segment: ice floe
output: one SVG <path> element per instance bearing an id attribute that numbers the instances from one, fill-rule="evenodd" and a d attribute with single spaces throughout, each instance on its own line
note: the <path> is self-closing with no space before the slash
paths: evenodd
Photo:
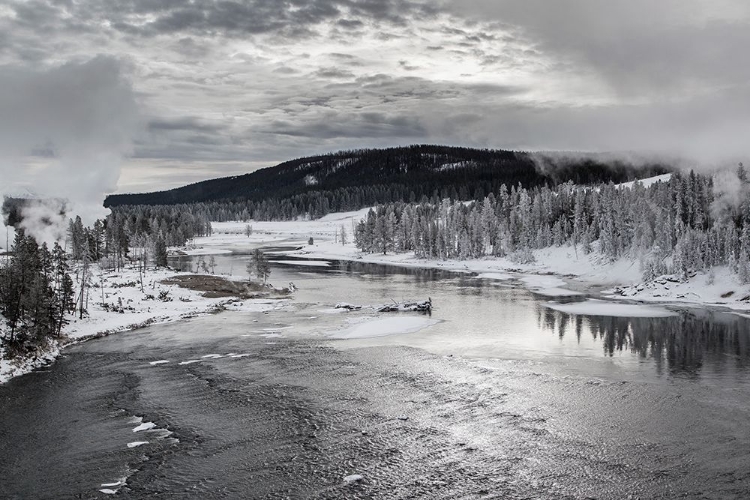
<path id="1" fill-rule="evenodd" d="M 139 425 L 132 430 L 134 433 L 148 430 L 152 429 L 156 427 L 156 424 L 152 422 L 146 422 Z"/>

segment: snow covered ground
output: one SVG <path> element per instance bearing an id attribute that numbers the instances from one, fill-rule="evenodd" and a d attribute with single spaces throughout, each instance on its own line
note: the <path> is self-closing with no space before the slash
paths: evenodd
<path id="1" fill-rule="evenodd" d="M 212 312 L 220 308 L 237 311 L 264 311 L 279 306 L 282 301 L 269 299 L 239 300 L 223 298 L 207 298 L 202 296 L 202 292 L 181 288 L 176 285 L 161 283 L 165 279 L 179 273 L 165 269 L 155 270 L 151 269 L 146 272 L 142 292 L 137 269 L 129 268 L 119 272 L 105 272 L 94 265 L 88 299 L 88 315 L 81 319 L 69 317 L 70 322 L 63 330 L 64 338 L 54 343 L 37 355 L 26 359 L 10 361 L 5 359 L 0 347 L 0 383 L 49 363 L 56 358 L 62 345 L 113 333 L 125 331 L 150 324 L 170 322 Z M 160 294 L 165 300 L 160 300 Z"/>

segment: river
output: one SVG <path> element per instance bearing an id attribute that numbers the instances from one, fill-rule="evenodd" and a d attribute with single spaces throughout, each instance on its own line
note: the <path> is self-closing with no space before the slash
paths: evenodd
<path id="1" fill-rule="evenodd" d="M 573 315 L 547 307 L 558 300 L 529 292 L 514 281 L 481 280 L 470 275 L 342 262 L 320 263 L 319 267 L 293 263 L 273 264 L 271 281 L 281 286 L 293 281 L 298 289 L 293 299 L 264 314 L 228 312 L 112 336 L 69 348 L 56 364 L 0 386 L 0 498 L 94 498 L 110 491 L 131 498 L 671 498 L 748 498 L 750 487 L 750 322 L 740 315 L 701 309 L 674 309 L 671 317 L 639 318 Z M 361 326 L 390 318 L 395 314 L 424 329 L 386 336 L 349 335 Z M 435 307 L 430 317 L 409 313 L 377 314 L 367 306 L 429 296 Z M 243 274 L 247 255 L 216 255 L 217 272 Z M 339 301 L 366 306 L 357 312 L 337 312 L 332 307 Z M 133 431 L 151 421 L 155 428 Z"/>

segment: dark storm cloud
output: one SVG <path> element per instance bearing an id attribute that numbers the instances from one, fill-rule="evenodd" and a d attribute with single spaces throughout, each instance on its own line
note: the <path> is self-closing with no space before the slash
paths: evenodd
<path id="1" fill-rule="evenodd" d="M 411 15 L 434 15 L 438 9 L 421 3 L 396 0 L 249 0 L 241 1 L 221 0 L 197 2 L 138 0 L 124 0 L 120 1 L 94 0 L 80 4 L 74 3 L 68 4 L 66 9 L 62 9 L 49 2 L 38 0 L 31 3 L 16 2 L 13 6 L 20 21 L 29 25 L 40 26 L 49 21 L 60 19 L 60 12 L 64 10 L 79 13 L 86 17 L 109 21 L 115 29 L 126 33 L 150 36 L 161 34 L 190 32 L 215 35 L 233 33 L 260 34 L 278 31 L 301 34 L 322 23 L 333 22 L 346 29 L 358 28 L 364 25 L 364 20 L 404 24 Z"/>
<path id="2" fill-rule="evenodd" d="M 365 112 L 357 114 L 345 115 L 335 113 L 330 115 L 331 119 L 322 121 L 317 120 L 306 123 L 286 121 L 275 121 L 267 128 L 260 131 L 267 134 L 278 134 L 291 136 L 322 139 L 343 138 L 370 138 L 397 137 L 424 138 L 427 132 L 417 118 L 409 116 L 390 116 L 384 113 L 372 112 Z"/>
<path id="3" fill-rule="evenodd" d="M 350 71 L 340 69 L 336 68 L 322 68 L 315 72 L 314 75 L 321 78 L 330 79 L 352 79 L 355 75 Z"/>
<path id="4" fill-rule="evenodd" d="M 346 29 L 358 29 L 364 27 L 364 23 L 357 19 L 340 19 L 335 23 L 339 26 Z"/>

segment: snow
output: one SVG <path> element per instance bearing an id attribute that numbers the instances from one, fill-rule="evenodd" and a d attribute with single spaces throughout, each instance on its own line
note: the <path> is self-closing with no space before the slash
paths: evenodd
<path id="1" fill-rule="evenodd" d="M 596 316 L 634 317 L 645 318 L 657 318 L 675 316 L 678 314 L 662 307 L 622 303 L 592 299 L 586 301 L 562 304 L 554 303 L 546 303 L 545 307 L 570 314 Z"/>
<path id="2" fill-rule="evenodd" d="M 439 171 L 446 171 L 475 166 L 477 164 L 472 161 L 459 161 L 461 162 L 446 163 L 439 166 L 436 170 Z"/>
<path id="3" fill-rule="evenodd" d="M 206 248 L 192 248 L 188 249 L 184 249 L 180 251 L 185 254 L 193 256 L 219 255 L 220 254 L 230 254 L 233 252 L 230 250 L 226 250 Z"/>
<path id="4" fill-rule="evenodd" d="M 713 268 L 713 278 L 710 274 L 703 272 L 697 273 L 685 282 L 680 282 L 677 277 L 668 275 L 659 277 L 649 282 L 617 287 L 607 291 L 606 296 L 613 299 L 627 298 L 650 302 L 663 302 L 693 304 L 726 307 L 739 310 L 750 311 L 750 285 L 740 283 L 737 275 L 725 266 Z"/>
<path id="5" fill-rule="evenodd" d="M 129 448 L 133 448 L 148 444 L 150 443 L 147 441 L 137 441 L 133 442 L 127 443 L 127 447 Z"/>
<path id="6" fill-rule="evenodd" d="M 11 360 L 5 358 L 4 348 L 0 345 L 0 384 L 1 384 L 12 378 L 32 371 L 52 363 L 60 353 L 60 344 L 56 341 L 52 341 L 48 348 L 31 357 Z M 1 321 L 3 316 L 0 316 Z"/>
<path id="7" fill-rule="evenodd" d="M 126 481 L 122 480 L 114 483 L 104 483 L 100 485 L 102 488 L 113 487 L 117 487 L 122 486 L 126 483 L 124 482 Z"/>
<path id="8" fill-rule="evenodd" d="M 179 363 L 179 365 L 187 365 L 200 362 L 202 361 L 198 359 L 194 359 L 185 361 Z"/>
<path id="9" fill-rule="evenodd" d="M 641 184 L 645 188 L 646 188 L 658 182 L 667 182 L 671 179 L 672 173 L 661 175 L 629 182 L 618 184 L 614 187 L 621 188 L 632 188 L 636 182 Z"/>
<path id="10" fill-rule="evenodd" d="M 147 270 L 143 277 L 143 291 L 139 283 L 140 275 L 136 268 L 128 267 L 118 272 L 110 272 L 93 265 L 90 270 L 91 284 L 89 290 L 88 315 L 82 319 L 70 316 L 70 322 L 63 330 L 64 337 L 61 342 L 54 341 L 44 350 L 29 358 L 10 361 L 6 359 L 2 347 L 0 347 L 0 383 L 53 362 L 65 345 L 105 335 L 131 330 L 148 325 L 176 321 L 209 313 L 220 307 L 233 311 L 250 312 L 262 312 L 281 307 L 284 302 L 258 299 L 238 301 L 226 298 L 205 298 L 200 292 L 161 283 L 166 279 L 181 273 L 168 269 Z M 157 298 L 164 291 L 170 300 L 162 301 Z M 168 360 L 159 360 L 150 364 L 155 365 L 163 364 Z M 211 252 L 223 252 L 214 247 Z M 122 313 L 112 310 L 121 307 Z M 231 249 L 225 249 L 224 253 L 231 253 Z"/>
<path id="11" fill-rule="evenodd" d="M 117 493 L 117 490 L 107 489 L 100 489 L 99 491 L 102 493 L 110 495 L 113 495 Z"/>
<path id="12" fill-rule="evenodd" d="M 363 321 L 343 330 L 331 333 L 331 338 L 340 339 L 372 338 L 392 335 L 413 333 L 421 330 L 440 322 L 423 316 L 408 316 L 395 313 L 394 316 L 383 318 L 379 317 L 371 318 L 373 317 L 364 318 Z"/>
<path id="13" fill-rule="evenodd" d="M 581 293 L 563 288 L 568 283 L 557 277 L 549 275 L 527 275 L 520 278 L 521 281 L 525 283 L 527 287 L 531 290 L 546 296 L 572 296 L 581 295 Z"/>
<path id="14" fill-rule="evenodd" d="M 148 363 L 153 366 L 156 365 L 164 364 L 169 363 L 169 360 L 157 360 L 159 361 L 155 361 Z"/>
<path id="15" fill-rule="evenodd" d="M 330 267 L 331 263 L 327 261 L 311 260 L 273 260 L 269 262 L 278 264 L 289 265 L 301 266 L 318 267 Z"/>
<path id="16" fill-rule="evenodd" d="M 215 359 L 221 358 L 224 356 L 220 354 L 208 354 L 206 355 L 201 356 L 202 358 Z"/>

